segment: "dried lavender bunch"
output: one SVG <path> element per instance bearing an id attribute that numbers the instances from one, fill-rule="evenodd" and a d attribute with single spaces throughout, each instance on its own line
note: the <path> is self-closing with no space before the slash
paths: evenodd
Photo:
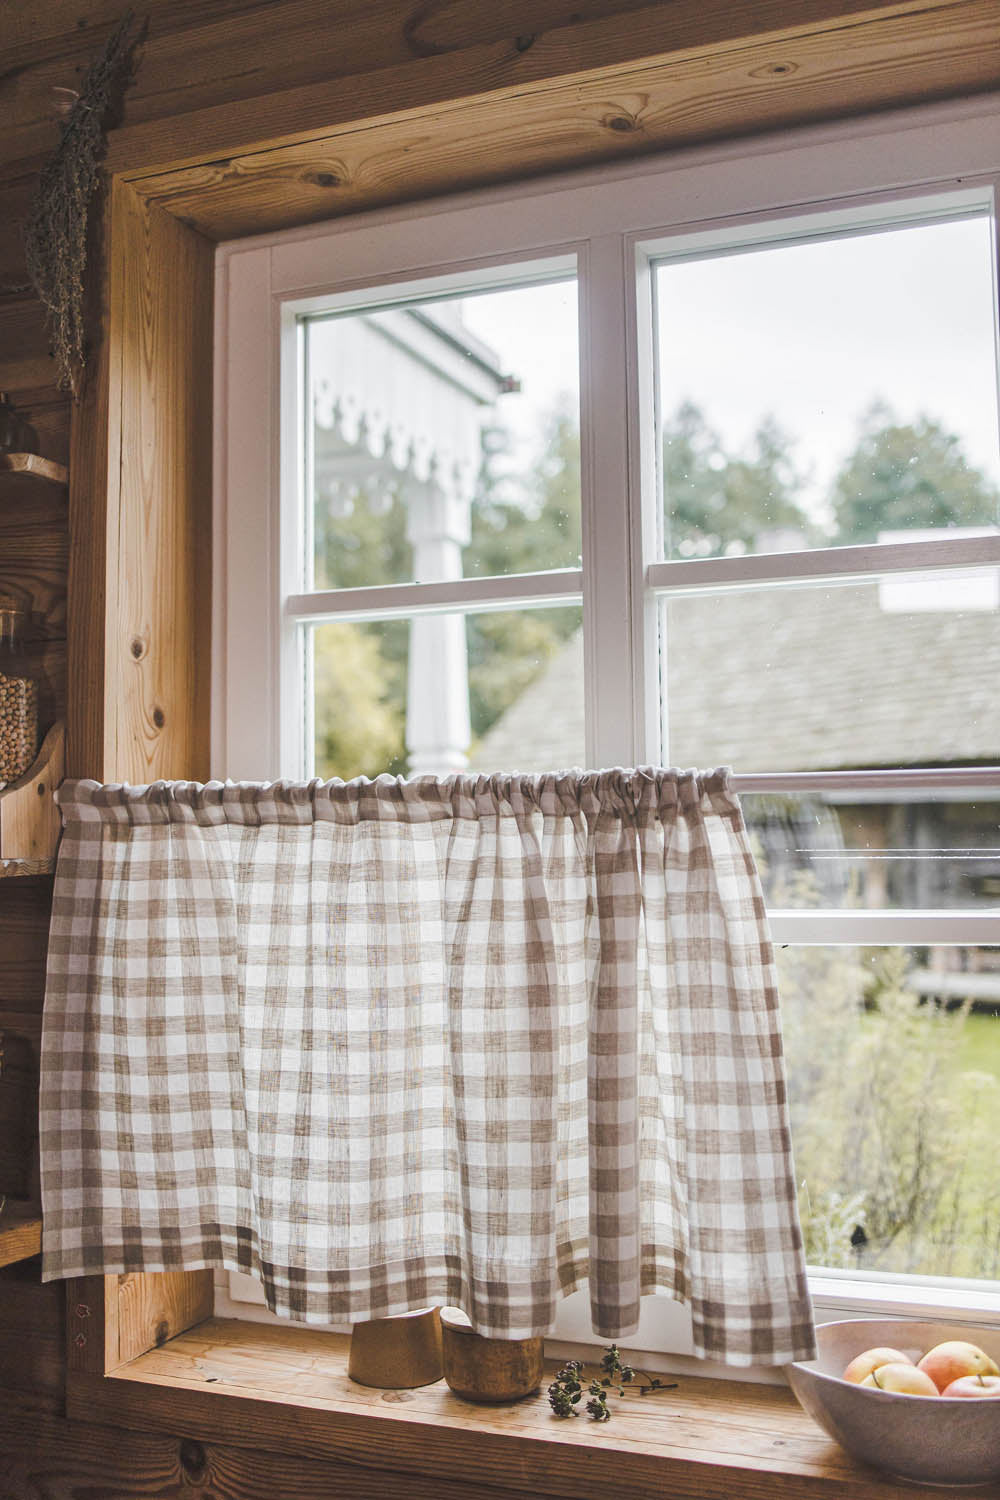
<path id="1" fill-rule="evenodd" d="M 47 310 L 59 389 L 68 389 L 78 399 L 85 360 L 84 335 L 84 286 L 89 208 L 98 180 L 100 159 L 104 151 L 104 120 L 119 98 L 131 75 L 134 49 L 142 34 L 129 38 L 134 13 L 130 10 L 111 34 L 102 53 L 89 68 L 62 124 L 59 145 L 42 171 L 24 233 L 26 264 L 33 287 Z"/>

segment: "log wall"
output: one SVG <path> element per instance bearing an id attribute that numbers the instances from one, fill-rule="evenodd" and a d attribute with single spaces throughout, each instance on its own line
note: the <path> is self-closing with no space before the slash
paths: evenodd
<path id="1" fill-rule="evenodd" d="M 31 594 L 33 651 L 43 673 L 43 718 L 68 717 L 70 773 L 145 780 L 154 775 L 204 775 L 207 768 L 207 608 L 211 289 L 212 241 L 462 187 L 769 129 L 1000 87 L 1000 15 L 995 0 L 364 0 L 147 0 L 140 65 L 108 144 L 108 176 L 90 288 L 94 312 L 89 382 L 78 409 L 55 386 L 43 313 L 28 284 L 19 232 L 42 164 L 58 138 L 56 89 L 72 89 L 124 10 L 123 0 L 0 5 L 0 383 L 38 430 L 40 453 L 70 466 L 70 503 L 47 491 L 29 502 L 0 495 L 0 587 Z M 65 1418 L 65 1314 L 62 1288 L 41 1285 L 37 1259 L 0 1269 L 0 1500 L 267 1499 L 278 1496 L 423 1496 L 414 1479 L 220 1444 L 200 1432 L 142 1436 Z M 9 1061 L 0 1083 L 0 1191 L 26 1198 L 38 1191 L 34 1111 L 50 880 L 0 880 L 0 1021 Z M 494 1485 L 460 1486 L 453 1500 L 501 1494 Z M 140 1287 L 133 1301 L 157 1325 Z M 448 1497 L 435 1481 L 426 1498 Z"/>

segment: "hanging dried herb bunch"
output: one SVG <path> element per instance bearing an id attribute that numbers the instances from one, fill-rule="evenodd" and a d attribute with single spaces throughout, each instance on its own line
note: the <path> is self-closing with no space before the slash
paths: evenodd
<path id="1" fill-rule="evenodd" d="M 130 38 L 134 12 L 129 11 L 109 38 L 101 56 L 90 66 L 61 126 L 59 145 L 42 171 L 24 234 L 27 270 L 35 290 L 46 307 L 59 387 L 79 397 L 84 363 L 84 275 L 86 264 L 88 215 L 97 182 L 104 141 L 104 125 L 113 106 L 118 103 L 133 71 L 133 53 L 142 33 Z"/>

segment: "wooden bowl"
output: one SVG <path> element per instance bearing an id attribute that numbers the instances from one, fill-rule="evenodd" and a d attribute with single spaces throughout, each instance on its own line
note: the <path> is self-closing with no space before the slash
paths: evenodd
<path id="1" fill-rule="evenodd" d="M 444 1373 L 445 1380 L 455 1394 L 470 1402 L 500 1403 L 517 1401 L 537 1391 L 543 1377 L 543 1340 L 541 1336 L 511 1340 L 485 1338 L 474 1332 L 468 1316 L 458 1308 L 446 1307 L 441 1309 Z"/>
<path id="2" fill-rule="evenodd" d="M 438 1308 L 434 1307 L 353 1325 L 348 1367 L 348 1377 L 363 1385 L 385 1389 L 407 1389 L 434 1383 L 442 1378 L 442 1335 Z"/>

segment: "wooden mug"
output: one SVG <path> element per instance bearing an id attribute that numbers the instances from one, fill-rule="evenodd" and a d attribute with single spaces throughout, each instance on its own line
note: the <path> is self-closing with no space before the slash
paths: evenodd
<path id="1" fill-rule="evenodd" d="M 445 1307 L 440 1310 L 445 1380 L 455 1394 L 470 1402 L 491 1403 L 515 1402 L 537 1391 L 543 1377 L 543 1340 L 541 1336 L 510 1340 L 483 1337 L 474 1332 L 469 1317 L 458 1308 Z"/>
<path id="2" fill-rule="evenodd" d="M 348 1376 L 359 1384 L 384 1389 L 407 1389 L 434 1383 L 442 1378 L 442 1335 L 438 1307 L 432 1307 L 353 1325 L 348 1365 Z"/>

